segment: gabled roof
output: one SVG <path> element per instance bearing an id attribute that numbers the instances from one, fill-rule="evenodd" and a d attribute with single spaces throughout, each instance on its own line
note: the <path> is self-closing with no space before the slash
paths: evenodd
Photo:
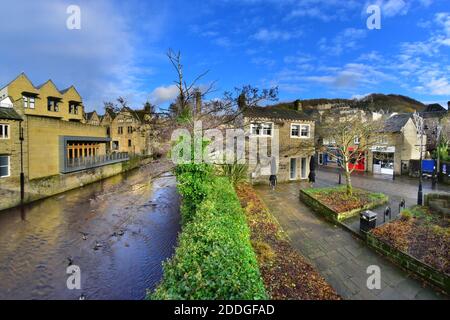
<path id="1" fill-rule="evenodd" d="M 248 107 L 243 112 L 244 117 L 253 118 L 273 119 L 296 120 L 300 120 L 311 121 L 310 117 L 309 117 L 303 112 L 288 109 L 273 107 Z"/>
<path id="2" fill-rule="evenodd" d="M 62 98 L 62 94 L 61 93 L 57 87 L 51 79 L 48 80 L 35 88 L 40 89 L 46 86 L 50 86 L 51 88 L 55 90 L 55 97 Z"/>
<path id="3" fill-rule="evenodd" d="M 383 131 L 386 132 L 393 133 L 400 132 L 405 125 L 412 116 L 412 114 L 405 113 L 407 114 L 397 114 L 392 116 L 385 120 L 384 128 Z"/>
<path id="4" fill-rule="evenodd" d="M 97 117 L 98 115 L 96 112 L 97 111 L 92 111 L 94 112 L 89 112 L 85 113 L 85 116 L 86 120 L 91 120 L 95 113 L 96 115 L 97 114 Z"/>
<path id="5" fill-rule="evenodd" d="M 23 120 L 17 112 L 12 108 L 8 108 L 0 107 L 0 119 L 16 120 L 21 121 Z"/>

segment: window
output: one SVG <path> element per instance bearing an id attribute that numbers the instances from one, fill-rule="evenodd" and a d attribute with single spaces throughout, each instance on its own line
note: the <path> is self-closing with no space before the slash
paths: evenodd
<path id="1" fill-rule="evenodd" d="M 123 134 L 123 127 L 118 127 L 118 134 Z"/>
<path id="2" fill-rule="evenodd" d="M 252 135 L 263 136 L 272 136 L 273 127 L 273 123 L 253 123 L 255 124 L 251 124 L 251 129 L 250 127 L 251 133 Z"/>
<path id="3" fill-rule="evenodd" d="M 301 126 L 297 124 L 292 124 L 291 127 L 291 137 L 300 137 L 300 128 Z"/>
<path id="4" fill-rule="evenodd" d="M 310 125 L 308 124 L 304 125 L 301 125 L 300 128 L 300 137 L 305 138 L 309 138 L 310 136 Z"/>
<path id="5" fill-rule="evenodd" d="M 74 103 L 69 103 L 69 113 L 72 114 L 76 114 L 74 115 L 78 114 L 78 105 Z"/>
<path id="6" fill-rule="evenodd" d="M 10 175 L 10 157 L 5 155 L 1 155 L 3 156 L 0 156 L 0 178 L 9 177 Z"/>
<path id="7" fill-rule="evenodd" d="M 128 147 L 131 147 L 132 145 L 132 140 L 129 139 L 128 142 Z"/>
<path id="8" fill-rule="evenodd" d="M 10 129 L 9 125 L 5 124 L 0 124 L 0 139 L 9 139 L 9 133 Z"/>
<path id="9" fill-rule="evenodd" d="M 355 136 L 354 140 L 354 144 L 357 145 L 361 144 L 360 143 L 360 138 L 357 136 Z"/>
<path id="10" fill-rule="evenodd" d="M 127 131 L 130 135 L 133 131 L 133 127 L 132 126 L 128 126 L 127 129 Z"/>
<path id="11" fill-rule="evenodd" d="M 21 98 L 23 98 L 23 107 L 26 108 L 34 109 L 35 107 L 35 97 L 31 96 L 27 96 L 25 95 Z"/>
<path id="12" fill-rule="evenodd" d="M 54 99 L 48 98 L 47 101 L 47 105 L 48 111 L 57 112 L 59 111 L 58 101 Z"/>

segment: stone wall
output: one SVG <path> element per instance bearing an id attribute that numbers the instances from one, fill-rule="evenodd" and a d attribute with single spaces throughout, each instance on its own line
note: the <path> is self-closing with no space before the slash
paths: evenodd
<path id="1" fill-rule="evenodd" d="M 153 160 L 149 157 L 132 157 L 129 161 L 118 163 L 92 169 L 66 174 L 59 174 L 32 180 L 25 184 L 25 203 L 29 203 L 41 199 L 45 198 L 90 184 L 136 168 L 149 163 Z M 19 190 L 0 190 L 0 210 L 2 210 L 20 205 L 20 195 Z"/>
<path id="2" fill-rule="evenodd" d="M 92 137 L 101 138 L 107 138 L 105 127 L 89 125 L 75 122 L 63 121 L 55 119 L 40 117 L 27 116 L 25 124 L 26 138 L 29 146 L 26 160 L 29 170 L 27 175 L 30 180 L 56 175 L 60 173 L 60 136 Z"/>
<path id="3" fill-rule="evenodd" d="M 375 237 L 370 233 L 366 233 L 366 242 L 369 246 L 395 263 L 414 273 L 429 282 L 445 291 L 448 295 L 450 292 L 450 276 L 438 271 L 432 267 L 409 255 L 392 247 L 388 244 Z"/>

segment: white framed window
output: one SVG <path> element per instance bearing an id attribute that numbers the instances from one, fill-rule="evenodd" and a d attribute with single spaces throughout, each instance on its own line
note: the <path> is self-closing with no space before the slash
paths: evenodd
<path id="1" fill-rule="evenodd" d="M 360 138 L 357 136 L 355 136 L 354 139 L 354 145 L 359 145 L 360 143 Z"/>
<path id="2" fill-rule="evenodd" d="M 28 97 L 27 96 L 23 96 L 23 106 L 24 108 L 28 108 Z"/>
<path id="3" fill-rule="evenodd" d="M 299 124 L 291 124 L 291 138 L 300 138 L 301 125 Z"/>
<path id="4" fill-rule="evenodd" d="M 6 155 L 0 155 L 0 178 L 10 177 L 10 157 Z"/>
<path id="5" fill-rule="evenodd" d="M 7 124 L 0 124 L 0 139 L 9 139 L 10 137 L 10 126 Z"/>
<path id="6" fill-rule="evenodd" d="M 252 123 L 250 126 L 250 131 L 252 135 L 256 136 L 267 137 L 271 137 L 273 132 L 273 123 L 267 122 L 265 123 Z"/>
<path id="7" fill-rule="evenodd" d="M 303 138 L 310 138 L 310 125 L 308 124 L 303 124 L 301 125 L 300 126 L 300 137 Z"/>
<path id="8" fill-rule="evenodd" d="M 29 107 L 30 109 L 34 109 L 35 107 L 35 97 L 29 97 Z"/>

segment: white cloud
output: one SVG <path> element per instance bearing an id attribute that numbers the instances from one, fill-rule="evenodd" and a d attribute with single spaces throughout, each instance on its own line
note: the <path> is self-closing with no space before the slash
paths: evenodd
<path id="1" fill-rule="evenodd" d="M 141 78 L 153 73 L 152 69 L 138 67 L 138 59 L 154 54 L 149 45 L 144 53 L 139 50 L 134 31 L 130 29 L 133 21 L 128 20 L 129 16 L 125 10 L 133 10 L 125 5 L 102 0 L 94 1 L 81 0 L 77 2 L 81 10 L 81 30 L 67 30 L 66 25 L 67 14 L 66 9 L 71 2 L 46 0 L 38 1 L 17 0 L 2 2 L 2 10 L 10 16 L 27 18 L 21 19 L 0 19 L 0 26 L 4 47 L 0 52 L 0 61 L 2 61 L 2 72 L 0 76 L 0 83 L 4 84 L 11 80 L 21 72 L 25 72 L 36 85 L 50 78 L 62 89 L 73 84 L 81 94 L 88 111 L 95 108 L 101 112 L 103 101 L 113 100 L 120 95 L 125 96 L 131 103 L 142 102 L 146 95 Z M 141 23 L 139 27 L 146 30 L 147 39 L 156 39 L 161 28 L 164 11 L 161 6 L 161 15 L 149 22 Z"/>
<path id="2" fill-rule="evenodd" d="M 257 40 L 266 42 L 277 41 L 282 40 L 280 41 L 285 41 L 293 39 L 298 38 L 301 36 L 301 32 L 297 31 L 296 32 L 282 31 L 274 29 L 270 30 L 265 28 L 263 28 L 259 30 L 252 36 L 252 38 Z"/>
<path id="3" fill-rule="evenodd" d="M 170 85 L 168 86 L 161 86 L 153 90 L 151 94 L 150 95 L 151 102 L 155 104 L 161 104 L 174 101 L 177 97 L 179 93 L 179 88 L 175 85 Z"/>
<path id="4" fill-rule="evenodd" d="M 360 47 L 360 41 L 366 37 L 367 33 L 366 29 L 347 28 L 337 34 L 335 38 L 330 41 L 326 38 L 321 38 L 318 43 L 319 49 L 331 55 L 341 55 L 344 51 L 356 49 Z"/>

